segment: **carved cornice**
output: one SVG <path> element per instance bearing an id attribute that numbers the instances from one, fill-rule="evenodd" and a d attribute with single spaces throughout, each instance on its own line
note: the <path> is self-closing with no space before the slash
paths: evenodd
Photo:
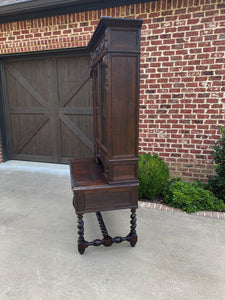
<path id="1" fill-rule="evenodd" d="M 88 45 L 88 48 L 91 53 L 96 46 L 96 40 L 99 40 L 103 33 L 107 27 L 118 27 L 123 28 L 121 27 L 134 28 L 141 28 L 142 24 L 143 21 L 139 19 L 132 19 L 118 18 L 106 17 L 102 17 Z"/>

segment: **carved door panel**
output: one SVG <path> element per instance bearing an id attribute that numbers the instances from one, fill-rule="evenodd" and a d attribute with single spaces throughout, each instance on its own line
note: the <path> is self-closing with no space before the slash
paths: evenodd
<path id="1" fill-rule="evenodd" d="M 11 158 L 25 160 L 42 161 L 58 163 L 67 163 L 70 158 L 75 157 L 93 157 L 93 145 L 92 104 L 89 74 L 89 58 L 86 56 L 70 56 L 68 57 L 45 58 L 7 62 L 4 65 L 4 83 L 7 108 Z"/>

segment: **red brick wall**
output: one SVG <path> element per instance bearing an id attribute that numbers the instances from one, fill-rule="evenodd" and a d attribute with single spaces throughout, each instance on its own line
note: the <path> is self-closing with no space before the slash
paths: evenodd
<path id="1" fill-rule="evenodd" d="M 213 162 L 210 156 L 211 144 L 220 137 L 219 132 L 220 127 L 224 125 L 225 113 L 225 0 L 162 0 L 155 2 L 151 2 L 114 8 L 32 20 L 0 25 L 0 54 L 29 51 L 47 50 L 61 48 L 86 46 L 101 16 L 105 15 L 116 17 L 143 18 L 144 22 L 142 29 L 142 43 L 140 101 L 140 153 L 144 152 L 157 153 L 169 166 L 171 175 L 181 176 L 187 180 L 204 179 L 214 172 Z"/>

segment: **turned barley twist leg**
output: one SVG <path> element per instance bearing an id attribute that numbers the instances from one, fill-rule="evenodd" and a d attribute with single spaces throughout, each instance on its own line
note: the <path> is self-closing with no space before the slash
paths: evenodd
<path id="1" fill-rule="evenodd" d="M 136 226 L 136 220 L 137 222 L 136 215 L 136 209 L 131 209 L 131 216 L 130 214 L 131 219 L 130 224 L 131 222 L 131 228 L 129 236 L 130 236 L 130 244 L 133 248 L 135 246 L 137 241 Z"/>
<path id="2" fill-rule="evenodd" d="M 78 226 L 77 224 L 78 232 L 78 250 L 80 254 L 83 254 L 85 250 L 86 246 L 87 247 L 86 243 L 84 239 L 84 227 L 83 216 L 84 215 L 80 214 L 78 216 Z"/>

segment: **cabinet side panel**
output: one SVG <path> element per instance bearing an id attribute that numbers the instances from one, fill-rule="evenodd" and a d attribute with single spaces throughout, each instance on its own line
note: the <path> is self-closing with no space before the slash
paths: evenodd
<path id="1" fill-rule="evenodd" d="M 136 156 L 136 151 L 137 135 L 136 126 L 138 126 L 137 121 L 136 93 L 137 89 L 137 56 L 131 56 L 113 55 L 111 63 L 112 69 L 112 77 L 111 89 L 112 97 L 111 101 L 112 113 L 112 157 L 121 156 Z"/>

